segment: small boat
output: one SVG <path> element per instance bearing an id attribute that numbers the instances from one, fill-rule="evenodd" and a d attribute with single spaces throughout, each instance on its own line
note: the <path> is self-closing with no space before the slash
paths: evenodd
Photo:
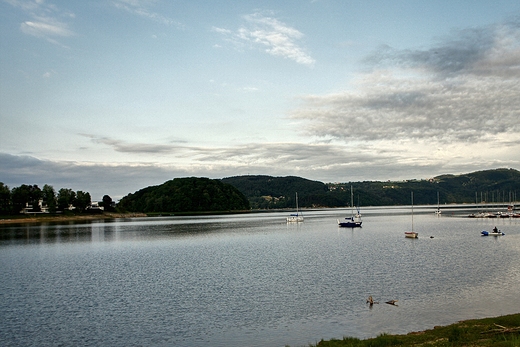
<path id="1" fill-rule="evenodd" d="M 418 237 L 418 233 L 413 231 L 407 231 L 409 232 L 405 232 L 405 237 L 410 238 L 416 238 Z"/>
<path id="2" fill-rule="evenodd" d="M 418 237 L 418 233 L 414 231 L 413 214 L 413 192 L 411 192 L 411 207 L 412 215 L 411 213 L 412 219 L 412 231 L 409 231 L 405 232 L 405 237 L 408 238 L 416 238 Z"/>
<path id="3" fill-rule="evenodd" d="M 291 214 L 286 218 L 287 222 L 303 222 L 304 220 L 303 214 L 299 212 L 298 205 L 298 196 L 296 192 L 296 213 Z"/>
<path id="4" fill-rule="evenodd" d="M 437 196 L 438 204 L 437 210 L 435 212 L 436 215 L 441 215 L 442 213 L 442 211 L 440 209 L 439 196 L 439 192 L 437 192 Z"/>
<path id="5" fill-rule="evenodd" d="M 350 228 L 361 227 L 362 223 L 361 219 L 361 215 L 358 210 L 356 215 L 354 215 L 353 202 L 353 190 L 351 185 L 351 204 L 352 216 L 350 217 L 346 217 L 344 221 L 341 221 L 337 220 L 338 226 L 341 227 L 348 227 Z"/>
<path id="6" fill-rule="evenodd" d="M 338 225 L 341 227 L 348 227 L 352 228 L 357 227 L 361 227 L 362 221 L 359 220 L 355 217 L 346 217 L 345 220 L 340 222 L 338 219 Z"/>
<path id="7" fill-rule="evenodd" d="M 492 232 L 485 231 L 485 230 L 481 232 L 481 235 L 484 236 L 502 236 L 506 234 L 502 232 L 495 227 Z"/>

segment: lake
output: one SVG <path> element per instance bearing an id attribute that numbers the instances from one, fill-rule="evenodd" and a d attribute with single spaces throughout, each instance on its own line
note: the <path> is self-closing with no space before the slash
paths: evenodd
<path id="1" fill-rule="evenodd" d="M 399 334 L 428 329 L 466 319 L 489 317 L 520 312 L 520 219 L 470 219 L 462 208 L 445 209 L 440 217 L 432 213 L 437 207 L 414 207 L 413 225 L 419 239 L 406 239 L 403 234 L 412 227 L 410 207 L 363 208 L 363 228 L 338 228 L 337 220 L 351 214 L 349 209 L 304 211 L 305 223 L 287 224 L 284 219 L 289 213 L 276 212 L 218 216 L 138 218 L 59 224 L 0 225 L 0 344 L 12 346 L 286 346 L 308 346 L 321 340 L 349 336 L 365 338 L 385 333 Z M 499 237 L 480 237 L 481 230 L 491 230 L 495 225 L 507 235 Z M 370 308 L 366 301 L 370 294 L 379 303 Z M 397 306 L 385 304 L 387 300 L 397 300 Z"/>

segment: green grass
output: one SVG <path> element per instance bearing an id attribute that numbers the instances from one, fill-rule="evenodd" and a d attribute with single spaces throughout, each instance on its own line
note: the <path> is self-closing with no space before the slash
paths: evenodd
<path id="1" fill-rule="evenodd" d="M 460 322 L 444 327 L 439 327 L 421 332 L 415 332 L 404 335 L 398 335 L 382 334 L 374 338 L 361 340 L 356 338 L 346 337 L 340 340 L 334 339 L 327 341 L 322 340 L 315 347 L 375 347 L 398 346 L 425 346 L 429 347 L 454 346 L 489 346 L 520 347 L 520 314 L 504 316 L 474 320 L 469 320 Z"/>

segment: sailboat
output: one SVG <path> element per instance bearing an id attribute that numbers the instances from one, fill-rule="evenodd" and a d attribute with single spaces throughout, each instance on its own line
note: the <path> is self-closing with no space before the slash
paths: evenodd
<path id="1" fill-rule="evenodd" d="M 405 232 L 405 237 L 410 238 L 416 238 L 418 237 L 418 233 L 414 231 L 413 214 L 413 192 L 411 192 L 411 202 L 412 220 L 412 230 L 410 231 Z"/>
<path id="2" fill-rule="evenodd" d="M 299 212 L 298 205 L 298 195 L 296 191 L 296 213 L 290 214 L 291 215 L 287 217 L 287 222 L 303 222 L 304 220 L 303 214 Z"/>
<path id="3" fill-rule="evenodd" d="M 441 213 L 442 213 L 440 209 L 439 197 L 439 193 L 437 190 L 437 195 L 438 205 L 437 210 L 435 212 L 436 215 L 441 215 Z"/>
<path id="4" fill-rule="evenodd" d="M 351 217 L 347 217 L 346 216 L 345 221 L 341 222 L 339 220 L 337 221 L 339 226 L 342 227 L 348 227 L 352 228 L 357 227 L 361 227 L 362 222 L 360 212 L 359 214 L 359 210 L 356 215 L 354 215 L 353 198 L 353 190 L 351 185 L 351 205 L 352 215 Z"/>

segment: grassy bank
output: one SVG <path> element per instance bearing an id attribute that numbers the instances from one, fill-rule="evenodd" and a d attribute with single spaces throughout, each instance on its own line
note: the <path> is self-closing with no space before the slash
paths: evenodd
<path id="1" fill-rule="evenodd" d="M 404 335 L 396 335 L 382 334 L 375 338 L 361 340 L 356 338 L 346 337 L 341 340 L 320 341 L 316 346 L 319 347 L 348 347 L 346 346 L 358 347 L 401 346 L 502 346 L 507 347 L 520 346 L 520 314 L 515 314 L 498 317 L 463 321 L 447 326 L 433 328 L 433 329 L 420 332 L 414 332 Z"/>
<path id="2" fill-rule="evenodd" d="M 0 224 L 38 223 L 53 222 L 66 222 L 71 221 L 94 220 L 98 220 L 118 218 L 124 218 L 145 217 L 148 215 L 141 213 L 126 213 L 104 212 L 103 213 L 89 214 L 30 214 L 22 215 L 4 216 L 0 216 Z"/>

